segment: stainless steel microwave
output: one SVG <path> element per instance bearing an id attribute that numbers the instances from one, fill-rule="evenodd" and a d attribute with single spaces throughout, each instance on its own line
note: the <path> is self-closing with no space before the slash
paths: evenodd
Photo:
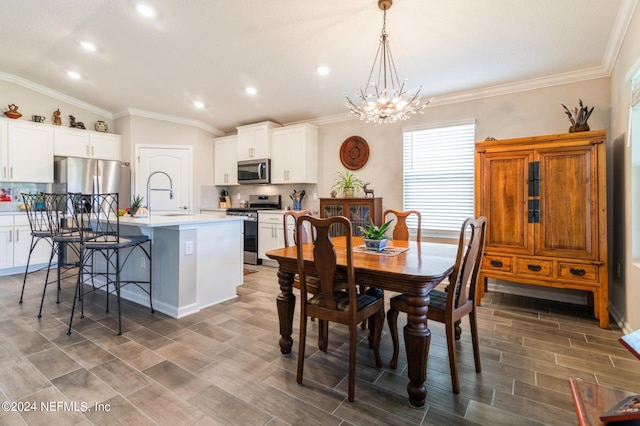
<path id="1" fill-rule="evenodd" d="M 270 159 L 261 159 L 257 160 L 238 161 L 238 184 L 270 184 Z"/>

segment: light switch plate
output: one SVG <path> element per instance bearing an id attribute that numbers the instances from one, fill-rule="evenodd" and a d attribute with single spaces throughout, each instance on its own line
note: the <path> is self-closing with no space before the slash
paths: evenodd
<path id="1" fill-rule="evenodd" d="M 185 255 L 192 255 L 193 253 L 193 241 L 186 241 L 185 244 Z"/>

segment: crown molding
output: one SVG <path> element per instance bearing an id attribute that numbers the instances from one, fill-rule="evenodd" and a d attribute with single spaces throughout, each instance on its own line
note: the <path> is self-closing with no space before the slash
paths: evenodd
<path id="1" fill-rule="evenodd" d="M 618 12 L 604 56 L 602 66 L 611 73 L 615 64 L 617 58 L 632 19 L 635 10 L 638 4 L 639 0 L 627 0 L 622 3 Z"/>
<path id="2" fill-rule="evenodd" d="M 210 126 L 198 120 L 189 119 L 182 117 L 164 114 L 148 111 L 132 108 L 128 108 L 124 110 L 116 113 L 112 116 L 115 119 L 121 118 L 127 116 L 132 116 L 146 118 L 191 126 L 199 128 L 213 134 L 216 137 L 225 135 L 224 132 L 212 126 Z"/>
<path id="3" fill-rule="evenodd" d="M 6 73 L 0 72 L 0 80 L 1 80 L 16 84 L 42 94 L 58 100 L 83 109 L 95 113 L 108 119 L 113 119 L 113 115 L 111 112 L 62 93 L 44 86 L 18 76 Z"/>
<path id="4" fill-rule="evenodd" d="M 588 80 L 606 77 L 610 77 L 610 71 L 602 67 L 595 67 L 573 72 L 564 73 L 546 77 L 538 78 L 500 85 L 472 90 L 434 97 L 428 106 L 437 106 L 468 101 L 480 99 L 538 89 Z"/>

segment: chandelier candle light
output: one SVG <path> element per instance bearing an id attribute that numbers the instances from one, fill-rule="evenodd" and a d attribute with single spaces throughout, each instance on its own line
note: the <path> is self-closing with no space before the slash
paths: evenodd
<path id="1" fill-rule="evenodd" d="M 422 86 L 412 95 L 405 86 L 407 79 L 400 83 L 391 52 L 386 31 L 386 13 L 392 4 L 392 0 L 378 0 L 378 6 L 383 12 L 383 25 L 378 49 L 370 72 L 365 91 L 361 89 L 357 96 L 361 99 L 359 106 L 346 96 L 347 101 L 346 105 L 352 113 L 362 120 L 368 123 L 393 123 L 399 120 L 408 120 L 411 115 L 423 112 L 429 102 L 421 103 L 419 95 Z M 373 74 L 376 67 L 378 71 L 377 81 L 372 81 Z"/>

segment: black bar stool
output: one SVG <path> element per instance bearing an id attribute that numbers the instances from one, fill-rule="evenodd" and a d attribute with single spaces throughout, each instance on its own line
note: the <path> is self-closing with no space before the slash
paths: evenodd
<path id="1" fill-rule="evenodd" d="M 106 310 L 109 311 L 109 295 L 115 293 L 118 306 L 118 335 L 122 335 L 121 318 L 121 287 L 128 284 L 134 284 L 148 294 L 151 312 L 154 312 L 152 301 L 152 254 L 151 239 L 146 235 L 130 236 L 120 236 L 120 223 L 118 214 L 119 204 L 117 192 L 107 194 L 71 194 L 71 202 L 73 206 L 73 212 L 80 236 L 80 269 L 78 275 L 75 295 L 67 334 L 71 334 L 71 330 L 76 306 L 76 301 L 80 301 L 82 319 L 84 315 L 84 301 L 86 276 L 92 280 L 93 288 L 90 292 L 100 289 L 106 292 Z M 141 250 L 149 262 L 149 269 L 148 280 L 122 279 L 121 273 L 131 255 L 137 250 Z"/>

